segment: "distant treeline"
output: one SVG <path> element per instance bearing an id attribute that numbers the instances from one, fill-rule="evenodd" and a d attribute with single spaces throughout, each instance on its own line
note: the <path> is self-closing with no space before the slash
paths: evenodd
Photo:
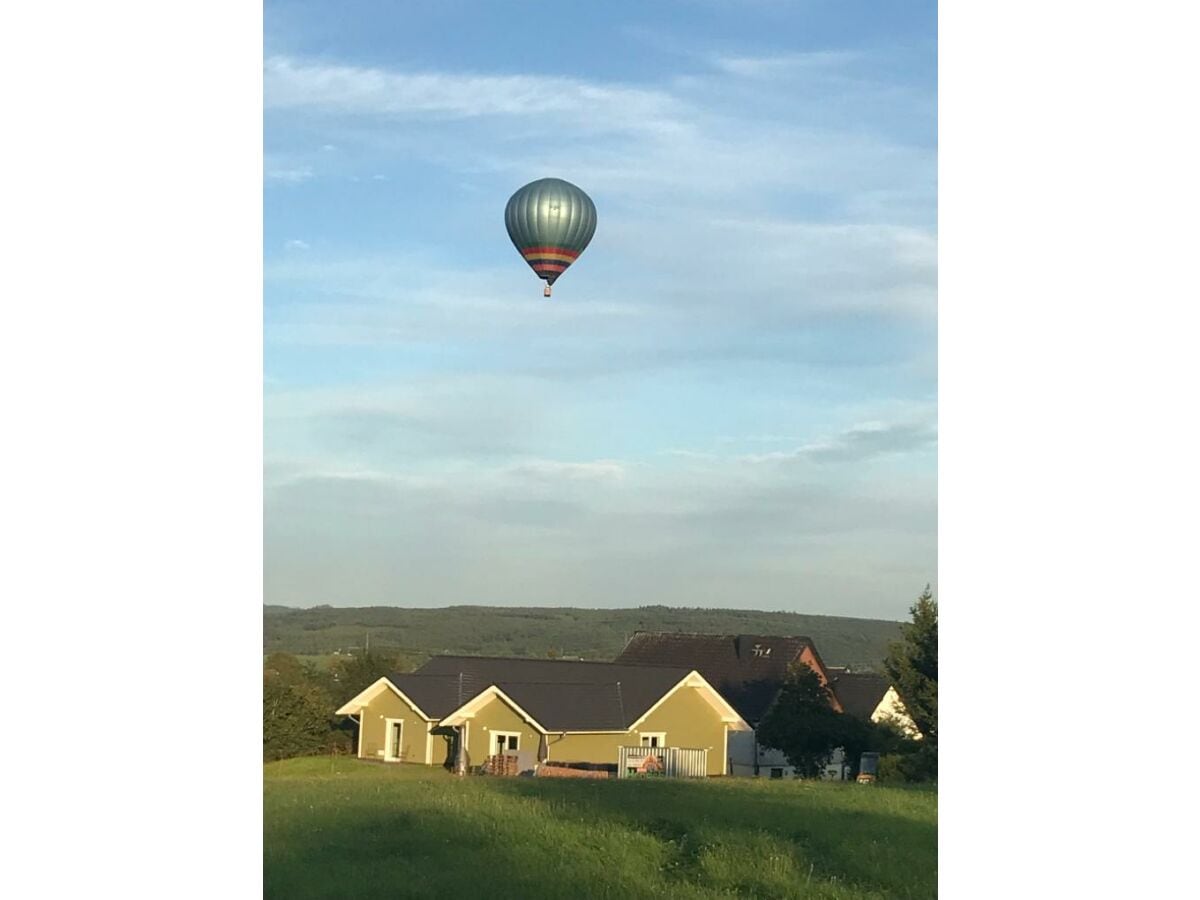
<path id="1" fill-rule="evenodd" d="M 418 663 L 429 656 L 442 653 L 534 657 L 554 656 L 609 660 L 618 654 L 633 631 L 650 631 L 780 635 L 804 635 L 813 639 L 826 664 L 880 670 L 890 642 L 900 639 L 900 623 L 891 621 L 764 611 L 653 606 L 624 609 L 534 608 L 466 606 L 435 608 L 362 607 L 297 609 L 281 606 L 264 607 L 264 651 L 304 655 L 361 654 L 368 643 L 371 652 Z"/>

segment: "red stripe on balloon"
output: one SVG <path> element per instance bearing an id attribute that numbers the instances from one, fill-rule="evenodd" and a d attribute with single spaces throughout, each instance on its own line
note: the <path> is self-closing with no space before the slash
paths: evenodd
<path id="1" fill-rule="evenodd" d="M 567 265 L 554 263 L 534 263 L 530 266 L 537 272 L 550 271 L 562 273 L 567 267 Z"/>
<path id="2" fill-rule="evenodd" d="M 521 254 L 526 255 L 533 253 L 552 253 L 566 255 L 576 259 L 581 252 L 564 248 L 549 246 L 535 246 L 521 249 Z"/>

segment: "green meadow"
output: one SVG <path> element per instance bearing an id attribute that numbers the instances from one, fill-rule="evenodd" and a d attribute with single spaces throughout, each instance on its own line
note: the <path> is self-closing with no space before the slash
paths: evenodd
<path id="1" fill-rule="evenodd" d="M 679 780 L 586 780 L 470 777 L 459 779 L 437 767 L 378 764 L 330 757 L 286 760 L 264 766 L 264 880 L 266 897 L 429 898 L 716 898 L 931 898 L 936 896 L 937 796 L 935 790 L 831 783 L 739 779 Z"/>

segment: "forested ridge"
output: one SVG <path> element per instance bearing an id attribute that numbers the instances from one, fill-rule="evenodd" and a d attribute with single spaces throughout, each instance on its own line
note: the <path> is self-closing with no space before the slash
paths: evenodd
<path id="1" fill-rule="evenodd" d="M 439 608 L 362 607 L 337 608 L 325 606 L 303 609 L 269 605 L 264 608 L 264 651 L 309 656 L 354 653 L 365 649 L 415 662 L 438 653 L 539 657 L 550 656 L 610 659 L 618 654 L 633 631 L 653 631 L 776 635 L 804 635 L 812 638 L 827 664 L 880 670 L 889 643 L 900 638 L 900 622 L 882 620 L 767 611 L 651 606 L 621 609 L 541 608 L 462 606 Z"/>

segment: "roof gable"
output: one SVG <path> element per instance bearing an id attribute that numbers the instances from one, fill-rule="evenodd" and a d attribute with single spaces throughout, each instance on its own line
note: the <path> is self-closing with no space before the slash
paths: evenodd
<path id="1" fill-rule="evenodd" d="M 631 727 L 692 673 L 692 669 L 669 666 L 562 660 L 461 656 L 438 656 L 428 661 L 412 677 L 453 677 L 462 684 L 464 697 L 470 698 L 495 685 L 539 723 L 550 731 L 624 731 Z M 713 705 L 717 710 L 725 701 L 717 697 Z"/>
<path id="2" fill-rule="evenodd" d="M 669 665 L 697 670 L 737 711 L 746 721 L 754 723 L 760 720 L 774 699 L 787 676 L 788 667 L 808 650 L 823 674 L 823 665 L 810 638 L 801 636 L 731 635 L 652 632 L 636 632 L 616 660 L 620 663 Z"/>
<path id="3" fill-rule="evenodd" d="M 830 687 L 839 700 L 845 712 L 859 719 L 869 721 L 888 691 L 890 683 L 886 677 L 872 673 L 856 673 L 842 672 L 834 675 L 830 683 Z"/>
<path id="4" fill-rule="evenodd" d="M 699 672 L 687 668 L 614 663 L 490 657 L 436 656 L 414 673 L 399 673 L 380 679 L 338 710 L 339 714 L 355 714 L 381 692 L 390 689 L 426 718 L 456 724 L 458 718 L 469 715 L 493 696 L 508 704 L 540 730 L 555 732 L 624 732 L 633 727 L 681 687 L 698 688 L 718 716 L 738 730 L 748 727 L 737 711 Z"/>
<path id="5" fill-rule="evenodd" d="M 349 700 L 335 711 L 337 715 L 352 715 L 357 713 L 368 705 L 382 693 L 389 691 L 397 696 L 408 706 L 421 717 L 429 721 L 435 720 L 439 714 L 429 712 L 420 701 L 411 696 L 395 684 L 396 675 L 378 679 L 354 697 Z"/>

